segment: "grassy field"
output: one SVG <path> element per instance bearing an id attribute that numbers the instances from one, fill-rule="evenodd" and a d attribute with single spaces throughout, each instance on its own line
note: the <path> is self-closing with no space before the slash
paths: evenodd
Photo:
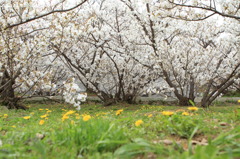
<path id="1" fill-rule="evenodd" d="M 51 103 L 53 104 L 28 104 L 30 110 L 7 110 L 0 107 L 0 158 L 14 158 L 49 159 L 53 158 L 62 159 L 74 159 L 78 158 L 101 159 L 125 159 L 132 158 L 137 159 L 148 158 L 152 159 L 159 158 L 184 159 L 188 158 L 195 159 L 221 159 L 240 158 L 240 105 L 234 104 L 230 106 L 216 106 L 206 110 L 201 108 L 197 110 L 193 107 L 191 111 L 186 107 L 151 105 L 118 105 L 109 107 L 93 104 L 83 104 L 81 110 L 77 112 L 70 105 Z"/>

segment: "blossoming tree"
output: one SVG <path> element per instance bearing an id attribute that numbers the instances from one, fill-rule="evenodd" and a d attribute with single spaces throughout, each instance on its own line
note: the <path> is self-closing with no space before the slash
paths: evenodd
<path id="1" fill-rule="evenodd" d="M 64 12 L 75 9 L 82 5 L 85 1 L 83 1 L 68 9 L 62 8 L 59 9 L 59 6 L 63 6 L 66 1 L 57 2 L 47 7 L 44 5 L 40 4 L 36 1 L 30 0 L 26 1 L 22 0 L 12 1 L 0 1 L 1 6 L 0 19 L 0 56 L 1 54 L 0 63 L 0 97 L 2 104 L 11 109 L 15 108 L 19 109 L 20 108 L 25 109 L 25 107 L 18 104 L 20 99 L 37 91 L 40 89 L 47 91 L 53 90 L 56 91 L 55 87 L 57 82 L 53 80 L 56 76 L 56 72 L 59 74 L 58 68 L 52 64 L 58 64 L 54 56 L 48 54 L 48 45 L 47 40 L 50 36 L 45 32 L 50 26 L 46 23 L 44 18 L 55 13 Z M 71 78 L 71 76 L 67 76 L 67 78 Z M 18 97 L 15 93 L 19 93 Z M 60 67 L 63 64 L 59 64 Z"/>
<path id="2" fill-rule="evenodd" d="M 142 34 L 138 37 L 145 36 L 147 40 L 147 44 L 152 48 L 152 52 L 148 55 L 154 63 L 154 68 L 157 69 L 164 82 L 161 83 L 162 86 L 167 86 L 172 89 L 176 97 L 178 98 L 180 105 L 188 105 L 190 104 L 189 100 L 195 101 L 194 100 L 197 94 L 203 93 L 201 105 L 205 107 L 210 105 L 224 90 L 232 85 L 239 77 L 239 36 L 238 23 L 236 22 L 229 26 L 233 20 L 231 19 L 226 19 L 220 24 L 216 23 L 223 18 L 219 16 L 214 16 L 205 21 L 193 22 L 189 22 L 185 20 L 173 20 L 172 17 L 176 15 L 175 9 L 172 4 L 165 1 L 158 2 L 152 1 L 143 2 L 137 1 L 127 1 L 121 0 L 132 12 L 133 17 L 138 21 L 138 25 L 142 27 Z M 176 11 L 182 14 L 181 10 Z M 142 38 L 134 38 L 138 40 Z M 144 59 L 140 59 L 143 61 L 144 64 Z"/>
<path id="3" fill-rule="evenodd" d="M 125 101 L 132 104 L 140 94 L 147 89 L 147 86 L 151 84 L 156 78 L 152 69 L 143 66 L 131 58 L 130 52 L 139 52 L 140 50 L 128 41 L 132 39 L 132 34 L 136 34 L 136 26 L 134 21 L 126 15 L 127 8 L 121 3 L 112 1 L 105 1 L 100 4 L 93 4 L 89 7 L 85 8 L 80 11 L 73 13 L 71 18 L 67 18 L 69 15 L 65 14 L 66 18 L 63 17 L 55 17 L 55 23 L 59 22 L 58 27 L 52 29 L 52 34 L 59 35 L 60 38 L 55 38 L 51 40 L 52 48 L 55 53 L 66 63 L 69 68 L 83 84 L 88 89 L 96 93 L 101 100 L 107 105 L 111 104 L 118 101 Z M 65 19 L 65 21 L 60 21 L 57 19 Z"/>

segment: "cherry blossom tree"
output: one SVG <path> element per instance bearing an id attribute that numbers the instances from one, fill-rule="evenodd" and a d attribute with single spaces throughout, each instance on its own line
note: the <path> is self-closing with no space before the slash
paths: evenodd
<path id="1" fill-rule="evenodd" d="M 67 19 L 64 21 L 60 21 L 59 27 L 53 29 L 52 33 L 57 35 L 61 34 L 60 38 L 56 38 L 51 41 L 53 50 L 67 65 L 88 90 L 95 92 L 102 101 L 107 105 L 120 101 L 124 101 L 130 103 L 134 103 L 137 96 L 144 92 L 147 88 L 156 78 L 152 69 L 143 66 L 137 61 L 132 59 L 130 52 L 142 51 L 128 42 L 136 31 L 135 23 L 132 19 L 125 15 L 127 8 L 121 3 L 117 3 L 113 1 L 104 1 L 103 3 L 97 4 L 92 4 L 90 8 L 83 9 L 79 12 L 75 12 L 74 17 L 69 18 L 57 17 L 61 19 Z M 90 12 L 87 15 L 86 12 Z M 56 16 L 56 21 L 58 21 Z"/>
<path id="2" fill-rule="evenodd" d="M 188 105 L 190 104 L 189 100 L 195 101 L 194 100 L 197 94 L 204 93 L 200 104 L 204 107 L 209 106 L 222 92 L 224 90 L 231 86 L 238 77 L 239 79 L 239 45 L 238 41 L 239 37 L 238 23 L 234 23 L 227 28 L 226 25 L 231 24 L 232 19 L 225 21 L 225 24 L 217 24 L 217 21 L 222 18 L 218 15 L 208 19 L 208 21 L 191 22 L 183 21 L 181 17 L 180 20 L 174 20 L 168 17 L 176 16 L 175 8 L 171 4 L 166 1 L 164 3 L 149 1 L 145 2 L 135 1 L 121 1 L 128 7 L 132 14 L 138 22 L 138 24 L 142 29 L 142 34 L 147 38 L 146 42 L 152 49 L 152 53 L 148 55 L 154 63 L 154 68 L 158 70 L 161 76 L 163 81 L 161 85 L 164 89 L 168 88 L 173 90 L 174 94 L 178 99 L 180 105 Z M 183 13 L 178 9 L 178 13 Z M 135 38 L 140 40 L 143 38 Z"/>
<path id="3" fill-rule="evenodd" d="M 57 84 L 56 80 L 56 73 L 60 73 L 58 69 L 63 64 L 57 62 L 57 58 L 50 54 L 49 54 L 47 41 L 49 37 L 45 31 L 51 26 L 45 22 L 47 16 L 57 13 L 67 12 L 77 8 L 87 1 L 83 1 L 69 8 L 63 7 L 66 1 L 57 2 L 49 6 L 43 5 L 35 1 L 27 0 L 29 1 L 21 0 L 15 1 L 1 1 L 0 26 L 0 52 L 1 56 L 0 61 L 0 95 L 1 103 L 11 109 L 15 108 L 18 109 L 25 109 L 25 107 L 19 104 L 19 100 L 27 95 L 30 96 L 40 89 L 46 91 L 52 90 L 57 91 L 55 88 Z M 76 94 L 76 88 L 71 89 L 63 86 L 67 84 L 62 84 L 62 88 L 66 89 L 65 95 L 72 98 L 76 97 L 79 98 Z M 67 99 L 79 107 L 80 101 Z M 68 73 L 67 78 L 73 78 Z M 75 86 L 73 83 L 69 87 Z M 72 79 L 69 83 L 74 82 Z M 55 64 L 59 67 L 52 65 Z"/>

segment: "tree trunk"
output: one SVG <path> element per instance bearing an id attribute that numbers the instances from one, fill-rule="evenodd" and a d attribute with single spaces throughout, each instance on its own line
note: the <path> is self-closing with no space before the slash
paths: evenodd
<path id="1" fill-rule="evenodd" d="M 178 98 L 179 101 L 179 105 L 182 106 L 189 106 L 192 104 L 188 101 L 190 100 L 194 101 L 194 99 L 191 99 L 187 97 L 182 96 Z"/>
<path id="2" fill-rule="evenodd" d="M 135 104 L 136 102 L 136 96 L 132 94 L 126 94 L 123 99 L 123 102 L 127 102 L 129 104 Z"/>
<path id="3" fill-rule="evenodd" d="M 14 85 L 15 81 L 11 79 L 7 71 L 5 69 L 3 76 L 1 80 L 0 87 L 1 88 L 0 91 L 0 101 L 5 107 L 6 105 L 8 109 L 24 109 L 25 111 L 26 107 L 23 106 L 18 104 L 19 99 L 15 96 L 13 85 Z"/>
<path id="4" fill-rule="evenodd" d="M 201 105 L 204 109 L 205 108 L 209 107 L 210 104 L 209 101 L 203 100 L 201 101 Z"/>

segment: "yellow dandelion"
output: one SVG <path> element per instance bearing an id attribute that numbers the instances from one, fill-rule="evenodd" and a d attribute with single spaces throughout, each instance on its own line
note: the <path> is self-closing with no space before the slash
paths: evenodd
<path id="1" fill-rule="evenodd" d="M 64 115 L 70 115 L 75 113 L 76 111 L 71 110 L 69 111 Z"/>
<path id="2" fill-rule="evenodd" d="M 40 120 L 39 123 L 39 125 L 43 125 L 45 121 L 44 120 Z"/>
<path id="3" fill-rule="evenodd" d="M 189 113 L 187 112 L 183 112 L 182 115 L 187 116 L 189 116 Z"/>
<path id="4" fill-rule="evenodd" d="M 120 115 L 123 111 L 123 109 L 118 110 L 116 111 L 116 115 Z"/>
<path id="5" fill-rule="evenodd" d="M 43 114 L 45 115 L 40 116 L 40 118 L 47 118 L 48 114 Z"/>
<path id="6" fill-rule="evenodd" d="M 162 115 L 166 116 L 170 116 L 174 114 L 174 112 L 170 111 L 164 111 L 163 110 Z"/>
<path id="7" fill-rule="evenodd" d="M 65 115 L 63 115 L 62 120 L 63 121 L 69 118 L 69 116 Z"/>
<path id="8" fill-rule="evenodd" d="M 49 110 L 45 113 L 51 113 L 53 111 Z"/>
<path id="9" fill-rule="evenodd" d="M 38 110 L 43 111 L 45 109 L 40 109 Z"/>
<path id="10" fill-rule="evenodd" d="M 196 107 L 188 107 L 188 110 L 193 111 L 197 111 L 199 109 Z"/>
<path id="11" fill-rule="evenodd" d="M 148 118 L 150 118 L 154 115 L 150 114 L 149 113 Z"/>
<path id="12" fill-rule="evenodd" d="M 138 120 L 135 122 L 135 126 L 137 126 L 137 127 L 141 125 L 142 123 L 143 125 L 143 121 L 142 120 Z"/>
<path id="13" fill-rule="evenodd" d="M 85 115 L 83 118 L 84 121 L 87 121 L 92 118 L 91 117 L 90 115 Z"/>
<path id="14" fill-rule="evenodd" d="M 31 118 L 30 116 L 24 116 L 26 117 L 22 117 L 27 120 Z"/>
<path id="15" fill-rule="evenodd" d="M 16 128 L 16 126 L 14 125 L 10 126 L 13 128 Z"/>
<path id="16" fill-rule="evenodd" d="M 240 99 L 239 98 L 238 103 L 240 103 Z"/>
<path id="17" fill-rule="evenodd" d="M 8 114 L 4 114 L 3 117 L 4 118 L 8 118 Z"/>

